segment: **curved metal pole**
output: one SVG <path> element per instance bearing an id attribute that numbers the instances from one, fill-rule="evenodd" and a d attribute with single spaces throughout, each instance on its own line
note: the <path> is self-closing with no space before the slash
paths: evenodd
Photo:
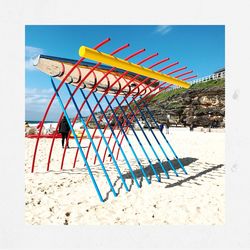
<path id="1" fill-rule="evenodd" d="M 176 175 L 177 177 L 178 175 L 178 174 L 172 163 L 168 157 L 165 151 L 160 143 L 158 139 L 155 135 L 148 122 L 145 116 L 141 110 L 135 99 L 133 98 L 134 100 L 133 101 L 135 104 L 142 117 L 146 123 L 149 129 L 159 146 L 161 150 L 166 158 L 172 169 Z M 183 67 L 178 69 L 177 69 L 168 73 L 168 75 L 173 74 L 177 72 L 181 71 L 187 68 L 188 67 Z M 131 106 L 130 105 L 127 101 L 128 100 L 125 100 L 127 104 L 127 105 Z"/>
<path id="2" fill-rule="evenodd" d="M 176 78 L 178 78 L 191 73 L 194 71 L 192 70 L 187 72 L 186 72 L 176 76 Z"/>
<path id="3" fill-rule="evenodd" d="M 70 120 L 66 111 L 64 108 L 64 106 L 54 83 L 52 77 L 51 80 L 52 86 L 58 99 L 60 105 L 66 118 L 72 132 L 75 140 L 77 144 L 81 154 L 86 166 L 87 170 L 94 185 L 96 191 L 101 202 L 105 202 L 104 201 L 101 194 L 94 177 L 89 165 L 81 147 L 78 140 L 73 128 L 70 122 Z"/>
<path id="4" fill-rule="evenodd" d="M 178 172 L 177 174 L 176 170 L 173 165 L 166 153 L 158 139 L 153 131 L 150 126 L 150 125 L 147 120 L 144 114 L 137 103 L 135 99 L 133 102 L 134 102 L 141 115 L 141 116 L 146 123 L 150 131 L 160 148 L 165 157 L 170 165 L 176 176 L 178 176 Z M 128 105 L 129 105 L 127 101 L 126 99 L 127 106 Z"/>
<path id="5" fill-rule="evenodd" d="M 130 172 L 138 188 L 140 188 L 141 187 L 137 180 L 137 179 L 129 162 L 127 158 L 125 153 L 121 147 L 121 152 L 126 162 Z M 96 118 L 92 111 L 90 106 L 87 101 L 87 104 L 97 125 L 99 130 L 102 135 L 103 137 L 104 135 L 101 130 Z M 108 148 L 109 152 L 112 157 L 114 157 L 110 148 L 105 137 L 103 138 L 105 143 Z M 109 123 L 108 124 L 110 129 L 113 136 L 119 145 L 119 142 L 116 137 L 116 136 Z M 101 111 L 104 115 L 106 122 L 108 122 L 108 120 L 101 105 L 99 104 L 100 109 Z M 98 102 L 98 100 L 95 93 L 93 93 L 93 95 L 96 101 Z M 84 98 L 85 98 L 85 96 L 82 90 L 81 91 L 81 92 Z"/>
<path id="6" fill-rule="evenodd" d="M 160 132 L 167 143 L 169 147 L 174 155 L 180 166 L 184 172 L 186 175 L 187 173 L 183 165 L 180 160 L 176 154 L 174 150 L 169 142 L 166 137 L 160 129 L 158 124 L 155 119 L 153 115 L 147 106 L 147 105 L 142 98 L 140 100 L 142 103 L 144 107 L 145 107 L 151 118 L 153 120 Z M 186 72 L 175 77 L 180 77 L 191 73 L 194 71 L 189 71 L 187 72 Z"/>
<path id="7" fill-rule="evenodd" d="M 113 98 L 112 102 L 111 100 L 111 105 L 116 97 L 117 98 L 124 88 L 125 89 L 128 85 L 130 88 L 130 83 L 134 81 L 140 75 L 136 75 L 125 84 L 124 87 L 119 90 Z M 158 53 L 156 53 L 149 56 L 137 63 L 137 65 L 140 65 L 145 62 L 151 59 L 156 56 L 158 56 Z M 142 85 L 141 83 L 137 85 L 136 88 L 134 88 L 132 92 L 131 91 L 127 93 L 127 95 L 131 93 L 137 88 L 138 88 L 139 91 L 139 87 Z M 101 138 L 100 138 L 98 146 L 98 150 L 102 141 Z M 105 152 L 103 158 L 103 162 L 104 160 L 106 155 L 107 149 L 106 147 Z M 99 120 L 99 123 L 103 118 L 103 116 L 101 116 Z M 107 128 L 107 124 L 104 129 L 104 134 Z M 108 142 L 109 143 L 110 143 L 111 137 L 110 135 Z M 105 112 L 107 112 L 108 108 L 109 107 L 106 107 Z M 120 80 L 120 76 L 115 82 Z M 96 158 L 95 156 L 94 163 L 96 163 Z M 100 98 L 100 102 L 102 100 L 103 96 Z M 95 131 L 94 134 L 92 135 L 95 135 Z M 128 58 L 124 59 L 127 60 L 127 59 Z M 109 121 L 111 120 L 110 118 Z M 107 77 L 108 79 L 108 76 Z"/>
<path id="8" fill-rule="evenodd" d="M 154 173 L 158 181 L 159 182 L 160 182 L 160 178 L 153 165 L 152 162 L 149 157 L 146 151 L 139 138 L 134 129 L 129 122 L 129 121 L 122 107 L 121 105 L 120 107 L 120 104 L 117 99 L 115 99 L 125 118 L 128 123 L 128 124 L 131 128 L 131 129 L 133 132 L 140 146 L 148 161 L 152 170 Z M 111 110 L 111 108 L 112 108 L 106 96 L 105 99 L 107 102 Z M 119 121 L 118 122 L 119 124 Z"/>
<path id="9" fill-rule="evenodd" d="M 143 88 L 139 93 L 132 97 L 133 98 L 137 98 L 141 92 L 142 92 L 151 86 L 147 86 Z M 130 95 L 126 95 L 123 99 L 120 104 L 122 105 L 129 96 Z M 112 150 L 113 153 L 116 145 L 115 143 L 114 143 Z M 121 113 L 118 118 L 119 121 L 120 119 L 123 115 L 123 113 Z M 121 133 L 121 130 L 120 130 L 117 135 L 117 139 Z M 128 108 L 129 107 L 125 107 L 124 110 L 125 114 L 126 112 Z M 105 159 L 106 154 L 106 150 L 105 148 L 104 159 Z M 119 105 L 115 110 L 115 112 L 119 109 Z M 110 118 L 110 120 L 113 119 L 113 114 Z M 118 122 L 117 124 L 116 122 L 115 127 L 117 127 Z M 153 88 L 152 93 L 154 90 Z M 115 158 L 118 159 L 118 157 Z M 124 134 L 123 137 L 124 139 Z M 109 140 L 111 139 L 110 137 Z M 119 149 L 118 150 L 119 152 Z"/>
<path id="10" fill-rule="evenodd" d="M 79 83 L 75 90 L 74 90 L 73 94 L 74 96 L 77 91 L 81 86 L 84 81 L 98 65 L 95 65 L 85 76 Z M 54 134 L 52 139 L 49 155 L 47 165 L 47 171 L 49 171 L 50 162 L 53 150 L 54 143 L 55 139 L 55 134 Z M 59 127 L 60 122 L 61 122 L 63 115 L 63 113 L 61 113 L 61 115 L 57 123 L 56 130 L 57 131 Z M 66 101 L 65 109 L 67 108 L 70 103 L 72 98 L 69 98 L 67 102 Z"/>
<path id="11" fill-rule="evenodd" d="M 156 87 L 154 89 L 152 92 L 153 92 L 157 89 L 164 85 L 165 83 L 165 82 Z M 148 97 L 151 93 L 149 91 L 149 93 L 143 96 L 143 99 Z M 159 92 L 154 94 L 149 97 L 152 97 L 153 99 L 154 96 L 161 92 L 161 89 Z M 130 120 L 131 125 L 134 119 L 133 118 L 133 115 L 130 119 Z M 120 141 L 120 144 L 122 144 L 124 137 L 123 135 Z M 120 153 L 119 148 L 117 154 L 116 159 L 118 159 L 119 155 L 119 151 Z M 137 98 L 138 96 L 134 97 L 130 102 L 132 102 L 134 98 Z M 172 85 L 169 85 L 165 88 L 168 88 Z M 125 107 L 126 108 L 127 108 L 126 110 L 129 108 Z M 136 111 L 137 113 L 136 114 L 139 112 L 137 111 Z M 131 114 L 130 112 L 129 116 Z M 128 130 L 124 131 L 127 132 L 127 131 Z"/>
<path id="12" fill-rule="evenodd" d="M 37 150 L 39 142 L 40 136 L 41 138 L 41 133 L 43 125 L 51 106 L 56 96 L 56 92 L 52 97 L 47 107 L 44 115 L 40 124 L 40 129 L 38 133 L 38 135 L 35 146 L 33 158 L 31 172 L 34 172 L 36 156 L 37 154 Z M 69 76 L 77 67 L 84 59 L 85 58 L 80 58 L 77 62 L 66 75 L 63 79 L 59 85 L 57 89 L 58 92 L 66 80 Z M 106 39 L 94 47 L 94 49 L 97 49 L 106 43 L 110 41 L 110 38 L 108 38 Z"/>
<path id="13" fill-rule="evenodd" d="M 184 80 L 188 80 L 194 78 L 198 77 L 196 76 L 198 75 L 194 75 L 183 79 Z"/>
<path id="14" fill-rule="evenodd" d="M 171 86 L 173 84 L 168 85 L 167 87 L 165 87 L 159 91 L 160 92 L 154 94 L 150 96 L 150 100 L 154 98 L 153 97 L 157 95 L 164 90 L 165 90 Z M 191 73 L 194 71 L 190 70 L 192 71 L 188 71 L 181 74 L 175 77 L 177 78 Z M 184 68 L 181 68 L 179 69 L 174 72 L 171 72 L 167 74 L 172 74 L 179 71 L 183 69 Z M 140 100 L 145 100 L 150 93 L 149 92 L 146 96 L 142 96 L 144 97 Z M 119 156 L 119 150 L 118 148 L 118 152 L 116 158 L 117 160 Z M 162 84 L 157 87 L 159 88 L 165 84 L 163 82 Z M 122 142 L 124 138 L 124 136 L 121 140 L 120 144 L 122 144 Z M 139 111 L 137 109 L 136 113 L 137 115 Z M 131 99 L 131 102 L 136 99 L 134 97 L 132 101 Z M 165 68 L 161 69 L 161 70 L 165 70 L 163 69 Z M 133 119 L 132 117 L 131 119 Z"/>
<path id="15" fill-rule="evenodd" d="M 135 86 L 131 92 L 127 93 L 121 103 L 121 105 L 124 101 L 124 99 L 131 95 L 137 88 L 139 92 L 139 87 L 150 78 L 145 78 L 145 79 L 136 86 Z M 148 68 L 150 69 L 160 64 L 169 60 L 169 58 L 166 58 L 162 60 L 155 63 Z M 126 85 L 128 85 L 135 79 L 140 75 L 136 75 L 134 78 L 129 81 Z M 120 92 L 115 96 L 114 96 L 110 103 L 112 104 L 115 99 L 119 94 Z M 145 90 L 151 86 L 153 84 L 150 84 L 143 88 L 143 90 Z M 107 149 L 105 149 L 103 160 L 104 161 L 106 155 Z M 113 114 L 109 119 L 110 122 L 113 118 Z M 114 148 L 116 144 L 114 144 L 113 147 L 112 152 L 114 152 Z M 115 113 L 119 108 L 118 106 L 115 110 Z M 107 127 L 108 126 L 105 126 L 104 131 L 106 131 Z M 146 61 L 144 60 L 138 63 L 138 64 Z M 118 137 L 121 131 L 122 130 L 120 130 L 117 137 Z M 99 121 L 101 121 L 102 117 L 100 117 Z M 108 109 L 108 107 L 107 107 L 105 111 L 109 110 Z M 110 137 L 108 142 L 112 139 Z M 95 158 L 94 162 L 96 162 L 96 158 Z M 143 92 L 141 91 L 138 94 Z M 156 82 L 155 80 L 154 83 Z M 119 81 L 119 78 L 118 79 Z M 99 143 L 100 145 L 100 142 Z"/>
<path id="16" fill-rule="evenodd" d="M 144 49 L 142 50 L 141 50 L 133 54 L 133 56 L 128 56 L 130 57 L 125 58 L 125 60 L 128 60 L 137 55 L 140 53 L 145 51 L 145 49 Z M 118 96 L 120 92 L 126 88 L 126 87 L 130 85 L 126 84 L 124 87 L 120 88 L 121 89 L 117 91 L 116 96 Z M 88 156 L 90 148 L 91 145 L 89 143 L 89 145 L 86 156 L 88 159 Z M 99 139 L 99 143 L 97 149 L 98 151 L 102 140 L 102 138 Z M 110 86 L 112 86 L 118 82 L 120 81 L 115 80 L 115 82 Z M 97 130 L 95 128 L 93 135 L 94 137 Z M 101 102 L 101 98 L 102 98 L 107 95 L 105 94 L 106 95 L 103 94 L 103 95 L 100 99 Z M 103 114 L 101 117 L 102 119 L 99 119 L 99 122 L 103 119 Z M 134 78 L 133 78 L 129 81 L 133 81 Z M 107 80 L 108 79 L 108 75 L 106 75 Z M 96 156 L 95 159 L 94 164 L 96 161 Z M 125 71 L 122 75 L 126 73 Z M 121 79 L 121 76 L 118 78 Z M 114 67 L 113 69 L 115 69 Z"/>
<path id="17" fill-rule="evenodd" d="M 145 172 L 143 167 L 137 156 L 135 151 L 127 136 L 124 131 L 122 127 L 123 126 L 120 126 L 119 121 L 118 121 L 113 109 L 111 105 L 110 105 L 108 100 L 107 97 L 105 97 L 106 101 L 108 104 L 115 118 L 121 129 L 121 130 L 124 134 L 127 141 L 132 152 L 132 153 L 134 156 L 140 169 L 148 184 L 151 184 L 151 182 L 148 178 L 146 172 Z M 109 124 L 110 130 L 111 130 L 113 135 L 116 140 L 116 141 L 119 146 L 121 145 L 120 144 L 110 125 Z M 106 114 L 105 117 L 105 118 L 107 122 L 108 125 L 109 123 L 109 122 L 106 116 Z M 123 151 L 122 147 L 119 148 L 122 150 L 120 151 Z M 111 154 L 113 154 L 112 151 Z M 97 98 L 96 99 L 97 101 Z M 105 111 L 104 113 L 105 114 Z"/>
<path id="18" fill-rule="evenodd" d="M 90 139 L 93 144 L 93 148 L 94 148 L 96 155 L 97 153 L 98 159 L 99 161 L 102 169 L 104 173 L 110 187 L 115 197 L 117 196 L 117 195 L 116 191 L 115 191 L 110 179 L 104 166 L 101 160 L 100 156 L 96 150 L 96 148 L 94 142 L 93 142 L 90 134 L 87 128 L 83 118 L 73 96 L 72 95 L 71 91 L 68 85 L 66 84 L 67 89 L 72 99 L 74 105 L 76 109 L 81 121 L 83 125 L 86 130 L 88 138 Z M 118 172 L 122 180 L 124 180 L 120 171 L 119 169 Z M 81 149 L 81 146 L 79 142 L 80 147 L 77 148 Z M 74 130 L 72 126 L 72 128 L 72 133 Z M 127 186 L 125 182 L 125 187 Z"/>
<path id="19" fill-rule="evenodd" d="M 126 58 L 127 60 L 145 51 L 145 49 L 141 50 L 140 50 L 132 54 L 128 57 Z M 110 88 L 106 90 L 104 94 L 102 95 L 105 96 L 108 92 L 108 90 L 113 87 L 117 82 L 116 80 L 110 87 Z M 73 167 L 74 168 L 75 166 L 78 154 L 78 150 L 77 149 L 75 156 Z M 81 142 L 85 131 L 83 130 L 80 140 L 80 142 Z M 90 116 L 87 121 L 86 123 L 88 126 L 88 122 L 90 121 L 91 116 Z M 87 154 L 86 158 L 88 156 L 88 152 L 89 152 L 90 145 L 89 145 Z M 125 71 L 120 77 L 123 77 L 126 73 Z M 97 104 L 93 110 L 93 111 L 97 108 Z M 93 133 L 93 137 L 95 134 L 96 133 Z M 103 77 L 101 80 L 102 80 L 105 78 Z M 96 132 L 96 129 L 95 130 Z"/>
<path id="20" fill-rule="evenodd" d="M 100 65 L 95 65 L 85 76 L 80 82 L 76 88 L 74 90 L 73 95 L 75 95 L 77 91 L 81 86 L 85 79 L 92 73 L 93 73 L 94 69 L 98 67 Z M 49 170 L 50 162 L 53 150 L 53 147 L 55 139 L 55 133 L 52 139 L 51 148 L 50 146 L 50 151 L 47 164 L 47 171 Z M 63 113 L 62 113 L 57 123 L 56 130 L 57 132 L 60 123 L 62 119 L 63 115 Z M 67 102 L 65 106 L 65 110 L 67 108 L 70 103 L 72 99 L 71 97 L 70 97 Z M 93 88 L 95 87 L 94 85 Z M 68 144 L 68 141 L 67 142 Z"/>
<path id="21" fill-rule="evenodd" d="M 151 112 L 148 108 L 145 102 L 142 100 L 143 105 L 146 109 L 152 119 L 156 125 L 163 137 L 167 143 L 169 147 L 174 155 L 180 166 L 184 172 L 186 175 L 187 173 L 183 165 L 179 159 L 171 145 L 164 134 L 160 129 L 159 126 Z"/>
<path id="22" fill-rule="evenodd" d="M 140 91 L 137 95 L 132 98 L 133 99 L 137 98 L 137 96 L 142 95 L 143 90 L 144 91 L 158 81 L 156 80 L 154 81 L 148 85 L 144 87 L 144 89 Z M 159 72 L 161 72 L 165 70 L 166 69 L 178 64 L 180 62 L 176 62 L 171 64 L 167 66 L 166 66 L 159 70 Z M 122 104 L 125 100 L 126 98 L 127 100 L 128 95 L 126 95 L 121 103 Z M 146 81 L 148 79 L 146 78 L 142 81 Z M 127 111 L 128 106 L 127 108 L 126 106 L 125 111 Z M 119 150 L 118 148 L 118 152 L 117 157 L 119 154 Z M 149 92 L 147 95 L 148 95 L 151 93 Z M 115 146 L 114 144 L 113 151 Z M 151 68 L 154 66 L 149 67 Z M 130 104 L 132 102 L 131 100 Z M 119 135 L 118 133 L 118 135 L 117 138 Z M 121 142 L 120 144 L 122 144 Z"/>
<path id="23" fill-rule="evenodd" d="M 80 112 L 80 111 L 75 102 L 73 98 L 73 100 L 74 104 L 77 110 L 79 116 L 81 120 L 84 125 L 84 129 L 85 129 L 89 139 L 91 142 L 94 149 L 95 153 L 96 154 L 101 165 L 103 165 L 103 163 L 98 151 L 97 150 L 92 138 L 84 121 Z M 111 155 L 112 158 L 115 166 L 120 177 L 125 187 L 126 191 L 129 191 L 129 189 L 126 183 L 118 166 L 117 162 L 114 157 L 115 156 Z M 99 131 L 104 140 L 104 141 L 106 144 L 107 147 L 108 145 L 106 139 L 96 119 L 95 114 L 93 117 L 95 121 Z M 86 103 L 92 114 L 92 111 L 87 99 L 82 90 L 80 88 L 80 92 L 81 92 L 83 96 L 86 101 Z M 129 163 L 129 169 L 133 172 L 130 165 Z M 67 88 L 69 89 L 68 85 Z M 93 95 L 95 94 L 94 92 Z M 110 152 L 111 154 L 111 149 Z"/>
<path id="24" fill-rule="evenodd" d="M 129 104 L 125 98 L 125 101 L 133 115 L 134 115 L 134 117 L 141 130 L 149 145 L 156 158 L 167 178 L 169 178 L 169 176 L 162 163 L 157 153 L 152 145 L 145 132 L 138 120 Z M 118 100 L 116 98 L 116 101 L 119 106 L 122 111 L 123 109 L 121 105 L 120 107 L 120 104 Z M 127 121 L 128 123 L 129 121 L 125 113 L 123 113 Z M 131 123 L 130 126 L 132 129 Z M 134 129 L 131 130 L 134 131 Z"/>
<path id="25" fill-rule="evenodd" d="M 89 98 L 92 93 L 93 93 L 96 88 L 101 82 L 103 78 L 96 82 L 92 89 L 89 93 L 87 97 L 87 99 Z M 115 50 L 111 53 L 113 55 L 130 46 L 128 45 L 130 44 L 126 44 L 122 46 Z M 61 171 L 63 168 L 64 160 L 65 158 L 66 148 L 64 148 L 63 154 L 61 162 Z M 78 117 L 78 115 L 77 113 L 73 120 L 73 127 L 76 122 Z M 85 100 L 80 107 L 80 111 L 82 110 L 85 104 Z M 83 79 L 81 82 L 82 83 L 86 78 L 89 74 L 89 72 Z M 74 95 L 79 88 L 76 88 L 73 93 L 73 95 Z M 101 64 L 97 63 L 99 64 L 95 65 L 94 69 L 95 69 Z M 70 137 L 70 135 L 68 135 L 66 143 L 68 143 L 68 141 Z M 92 72 L 95 76 L 93 69 L 91 69 L 90 72 Z M 80 140 L 80 144 L 81 143 L 83 135 L 82 135 Z M 88 126 L 88 123 L 90 119 L 88 119 L 86 123 Z M 81 86 L 80 84 L 77 86 Z M 87 155 L 86 158 L 88 158 Z M 95 78 L 96 80 L 96 77 Z"/>

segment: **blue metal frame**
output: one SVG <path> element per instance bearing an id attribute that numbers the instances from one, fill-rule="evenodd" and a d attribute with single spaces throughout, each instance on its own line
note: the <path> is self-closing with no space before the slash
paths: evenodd
<path id="1" fill-rule="evenodd" d="M 70 120 L 66 111 L 64 108 L 64 106 L 59 94 L 54 83 L 53 79 L 51 77 L 51 80 L 52 86 L 55 92 L 62 110 L 70 127 L 71 130 L 77 145 L 79 149 L 84 162 L 91 179 L 91 180 L 93 183 L 96 191 L 101 202 L 105 202 L 104 201 L 101 194 L 96 182 L 89 165 L 87 160 L 84 154 L 80 144 L 73 128 L 71 124 Z"/>
<path id="2" fill-rule="evenodd" d="M 160 159 L 159 158 L 159 157 L 152 145 L 145 132 L 138 120 L 132 109 L 129 104 L 127 100 L 125 98 L 125 101 L 130 111 L 133 115 L 142 132 L 146 139 L 150 147 L 154 154 L 157 159 L 157 160 L 166 176 L 167 176 L 168 179 L 169 177 L 169 176 Z"/>
<path id="3" fill-rule="evenodd" d="M 89 139 L 97 156 L 104 173 L 110 187 L 115 197 L 117 196 L 117 195 L 116 191 L 115 191 L 113 186 L 109 177 L 102 161 L 94 143 L 86 125 L 84 119 L 83 119 L 79 109 L 71 92 L 69 88 L 68 84 L 66 84 L 67 89 L 71 97 L 78 114 L 79 117 L 83 125 Z"/>
<path id="4" fill-rule="evenodd" d="M 137 140 L 149 163 L 151 168 L 153 171 L 158 181 L 159 182 L 160 182 L 160 178 L 153 165 L 152 162 L 149 157 L 139 138 L 130 122 L 125 113 L 123 108 L 117 99 L 115 99 L 125 118 L 127 123 L 130 127 L 134 134 Z M 138 119 L 137 122 L 138 124 Z M 139 125 L 140 127 L 140 124 Z"/>
<path id="5" fill-rule="evenodd" d="M 82 157 L 95 189 L 101 202 L 104 202 L 102 195 L 92 172 L 90 166 L 81 146 L 70 120 L 61 98 L 53 80 L 51 76 L 51 83 L 63 112 L 69 125 L 75 141 Z M 72 100 L 82 124 L 85 130 L 103 171 L 109 185 L 114 196 L 114 197 L 118 196 L 106 170 L 104 164 L 96 147 L 94 141 L 82 116 L 68 84 L 65 84 L 69 94 Z M 87 99 L 82 89 L 79 89 L 89 109 L 97 127 L 113 161 L 113 162 L 126 191 L 130 191 L 121 172 L 107 140 Z M 92 93 L 102 113 L 115 141 L 116 141 L 131 174 L 138 188 L 142 187 L 141 186 L 138 181 L 130 163 L 109 121 L 95 93 Z M 123 127 L 109 101 L 105 95 L 104 97 L 114 117 L 130 148 L 135 158 L 140 169 L 148 184 L 152 183 L 148 178 L 148 177 Z M 116 97 L 115 100 L 123 114 L 127 124 L 131 129 L 149 163 L 151 168 L 157 179 L 160 183 L 160 178 L 149 157 L 146 151 L 123 108 Z M 151 127 L 147 119 L 138 102 L 133 99 L 133 102 L 140 113 L 141 117 L 146 123 L 150 131 L 171 167 L 175 174 L 178 176 L 177 172 L 160 142 Z M 125 97 L 124 99 L 129 109 L 140 129 L 145 137 L 161 168 L 167 177 L 169 179 L 169 175 L 164 167 L 157 153 L 146 134 L 128 101 Z M 168 146 L 185 174 L 187 174 L 186 170 L 164 134 L 161 130 L 157 122 L 142 97 L 140 97 L 143 105 L 163 137 Z"/>
<path id="6" fill-rule="evenodd" d="M 132 152 L 132 153 L 134 156 L 140 169 L 148 184 L 151 184 L 150 180 L 148 178 L 140 161 L 138 158 L 132 145 L 130 142 L 130 141 L 125 132 L 116 115 L 115 112 L 106 96 L 105 95 L 105 99 L 109 106 L 109 107 L 111 110 L 115 119 L 119 126 L 121 130 L 124 135 L 127 142 Z M 119 142 L 117 137 L 116 136 L 118 145 L 122 150 L 122 148 Z"/>
<path id="7" fill-rule="evenodd" d="M 144 106 L 147 110 L 147 111 L 154 122 L 161 133 L 166 142 L 174 155 L 180 166 L 186 175 L 187 173 L 183 165 L 180 160 L 176 154 L 174 150 L 167 139 L 163 132 L 161 131 L 159 126 L 150 110 L 148 109 L 147 105 L 142 99 L 141 97 L 141 100 Z"/>
<path id="8" fill-rule="evenodd" d="M 82 89 L 80 89 L 80 91 L 89 109 L 99 131 L 108 149 L 109 153 L 112 157 L 113 161 L 115 159 L 107 141 L 102 131 L 94 113 L 91 108 L 89 103 Z M 132 168 L 127 158 L 125 153 L 121 147 L 120 146 L 120 144 L 118 144 L 120 148 L 121 148 L 121 152 L 126 162 L 130 172 L 138 188 L 140 188 L 141 187 L 137 180 Z M 102 107 L 98 101 L 98 100 L 95 93 L 93 91 L 93 95 L 100 109 L 103 114 L 106 121 L 110 129 L 112 134 L 116 141 L 116 142 L 120 143 L 119 142 L 112 128 L 108 122 L 108 120 L 105 113 L 102 108 Z M 115 161 L 116 163 L 116 160 Z"/>
<path id="9" fill-rule="evenodd" d="M 158 139 L 154 133 L 144 114 L 137 103 L 135 99 L 134 102 L 141 115 L 141 116 L 146 123 L 150 131 L 158 144 L 160 148 L 167 160 L 170 165 L 176 176 L 178 176 L 178 174 L 172 163 L 168 157 L 165 151 L 160 143 Z"/>

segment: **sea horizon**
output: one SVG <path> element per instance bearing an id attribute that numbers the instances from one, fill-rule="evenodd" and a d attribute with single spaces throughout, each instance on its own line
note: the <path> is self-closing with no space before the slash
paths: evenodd
<path id="1" fill-rule="evenodd" d="M 27 122 L 31 124 L 34 124 L 39 123 L 42 121 L 40 120 L 25 120 L 25 122 Z M 56 123 L 59 121 L 46 121 L 43 123 Z"/>

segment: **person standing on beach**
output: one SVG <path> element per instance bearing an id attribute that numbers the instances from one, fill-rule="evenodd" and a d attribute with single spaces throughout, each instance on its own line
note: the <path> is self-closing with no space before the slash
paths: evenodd
<path id="1" fill-rule="evenodd" d="M 62 148 L 64 148 L 64 142 L 66 138 L 66 144 L 67 142 L 67 140 L 70 129 L 70 127 L 65 116 L 64 115 L 59 125 L 59 133 L 61 133 L 62 137 Z M 68 149 L 69 147 L 69 145 L 67 144 Z"/>
<path id="2" fill-rule="evenodd" d="M 160 124 L 159 128 L 161 132 L 163 132 L 164 126 L 164 124 Z"/>
<path id="3" fill-rule="evenodd" d="M 170 124 L 169 118 L 167 118 L 166 121 L 165 126 L 166 130 L 166 134 L 169 134 L 169 130 Z"/>

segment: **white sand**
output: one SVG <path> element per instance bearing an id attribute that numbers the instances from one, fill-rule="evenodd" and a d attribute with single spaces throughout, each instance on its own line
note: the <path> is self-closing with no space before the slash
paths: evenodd
<path id="1" fill-rule="evenodd" d="M 157 182 L 156 178 L 152 175 L 152 184 L 148 185 L 146 181 L 139 172 L 138 180 L 142 182 L 142 188 L 138 188 L 131 179 L 125 162 L 121 154 L 118 164 L 122 172 L 126 178 L 126 182 L 131 191 L 127 193 L 121 182 L 113 163 L 107 160 L 105 166 L 118 194 L 116 198 L 112 194 L 98 162 L 96 165 L 90 164 L 92 170 L 105 202 L 100 202 L 80 155 L 77 162 L 76 168 L 72 171 L 72 164 L 76 149 L 75 140 L 70 140 L 70 148 L 66 153 L 64 170 L 60 172 L 60 166 L 62 153 L 61 140 L 56 140 L 51 163 L 51 172 L 46 172 L 47 162 L 51 139 L 41 139 L 38 150 L 35 173 L 30 173 L 35 139 L 25 139 L 26 146 L 25 165 L 25 219 L 28 224 L 79 224 L 108 225 L 119 224 L 134 225 L 157 224 L 205 224 L 212 225 L 224 223 L 225 192 L 224 185 L 225 169 L 224 165 L 225 161 L 224 151 L 225 137 L 224 132 L 217 133 L 213 132 L 207 133 L 195 131 L 191 132 L 186 129 L 178 129 L 170 128 L 169 141 L 184 164 L 188 175 L 183 174 L 182 170 L 178 168 L 179 177 L 174 176 L 173 170 L 169 171 L 170 179 L 165 178 L 164 172 L 160 170 L 161 182 Z M 130 131 L 129 137 L 145 168 L 149 170 L 149 165 L 134 137 Z M 134 170 L 138 169 L 136 162 L 128 146 L 124 140 L 124 149 Z M 165 166 L 167 162 L 149 131 L 146 132 Z M 154 164 L 158 162 L 144 139 L 141 140 Z M 163 147 L 168 148 L 158 131 L 154 131 L 158 136 Z M 89 141 L 85 139 L 82 145 L 85 153 Z M 170 160 L 174 159 L 173 155 L 167 150 Z M 91 160 L 96 155 L 91 151 Z M 102 153 L 105 148 L 102 143 Z"/>

